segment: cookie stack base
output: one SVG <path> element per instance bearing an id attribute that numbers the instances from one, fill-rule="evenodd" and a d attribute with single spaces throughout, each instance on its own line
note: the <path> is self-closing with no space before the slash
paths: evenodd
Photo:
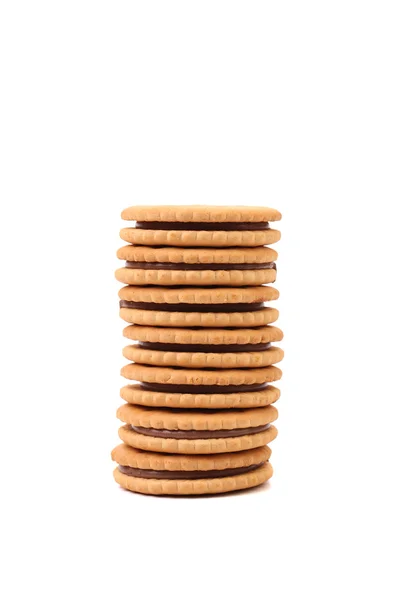
<path id="1" fill-rule="evenodd" d="M 198 495 L 224 493 L 254 487 L 262 484 L 272 476 L 273 471 L 269 461 L 271 450 L 267 447 L 259 448 L 240 452 L 203 456 L 163 454 L 143 451 L 121 444 L 113 450 L 112 457 L 119 465 L 114 471 L 114 477 L 117 483 L 127 490 L 152 495 Z"/>
<path id="2" fill-rule="evenodd" d="M 256 487 L 267 481 L 273 475 L 273 469 L 269 462 L 251 473 L 228 477 L 208 479 L 188 480 L 163 480 L 138 478 L 123 474 L 117 467 L 114 471 L 114 479 L 120 486 L 130 491 L 151 495 L 195 495 L 216 494 L 229 492 Z"/>

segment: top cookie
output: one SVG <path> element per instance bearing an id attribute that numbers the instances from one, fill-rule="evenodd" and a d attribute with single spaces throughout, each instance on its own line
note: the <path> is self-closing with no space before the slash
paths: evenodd
<path id="1" fill-rule="evenodd" d="M 121 215 L 122 219 L 143 222 L 208 223 L 265 223 L 269 221 L 277 221 L 281 219 L 281 214 L 276 209 L 265 207 L 231 206 L 209 206 L 205 205 L 169 206 L 145 206 L 133 206 L 123 210 Z"/>

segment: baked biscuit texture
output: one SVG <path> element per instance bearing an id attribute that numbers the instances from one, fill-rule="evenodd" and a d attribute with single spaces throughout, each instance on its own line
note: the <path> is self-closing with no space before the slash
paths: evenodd
<path id="1" fill-rule="evenodd" d="M 240 452 L 211 455 L 168 455 L 161 453 L 156 453 L 148 452 L 136 449 L 124 444 L 120 444 L 112 451 L 111 456 L 114 461 L 121 465 L 127 466 L 139 469 L 169 471 L 206 471 L 219 470 L 244 467 L 251 465 L 256 465 L 268 461 L 271 455 L 271 449 L 267 446 Z"/>
<path id="2" fill-rule="evenodd" d="M 268 229 L 260 231 L 202 231 L 160 230 L 140 229 L 132 228 L 121 228 L 120 235 L 121 239 L 131 244 L 149 246 L 169 246 L 192 247 L 254 247 L 273 244 L 279 241 L 281 237 L 280 232 L 275 229 Z"/>
<path id="3" fill-rule="evenodd" d="M 145 382 L 174 385 L 191 385 L 198 386 L 202 385 L 207 386 L 212 385 L 218 386 L 245 385 L 262 384 L 266 382 L 272 382 L 280 379 L 282 374 L 281 370 L 275 366 L 269 366 L 260 368 L 242 369 L 200 370 L 202 369 L 184 369 L 133 364 L 127 364 L 121 370 L 121 375 L 127 379 Z"/>
<path id="4" fill-rule="evenodd" d="M 134 302 L 141 302 L 161 304 L 226 304 L 249 303 L 249 304 L 266 302 L 275 300 L 279 298 L 279 294 L 278 290 L 270 286 L 260 286 L 235 288 L 233 287 L 225 288 L 220 286 L 210 288 L 208 287 L 203 288 L 199 287 L 182 287 L 172 288 L 141 286 L 124 286 L 119 291 L 119 299 Z"/>
<path id="5" fill-rule="evenodd" d="M 276 420 L 278 416 L 278 412 L 275 406 L 238 410 L 223 411 L 191 410 L 184 410 L 154 409 L 128 404 L 124 404 L 117 409 L 117 417 L 125 423 L 139 427 L 145 428 L 187 431 L 189 430 L 204 431 L 230 430 L 256 427 L 270 423 Z"/>
<path id="6" fill-rule="evenodd" d="M 188 312 L 148 310 L 125 308 L 121 308 L 119 312 L 120 318 L 129 323 L 133 323 L 138 325 L 176 327 L 203 327 L 208 328 L 247 327 L 260 327 L 274 322 L 278 319 L 279 313 L 276 308 L 266 307 L 259 310 L 247 312 Z"/>
<path id="7" fill-rule="evenodd" d="M 261 285 L 265 283 L 273 283 L 276 279 L 276 268 L 267 268 L 249 269 L 243 270 L 239 269 L 223 270 L 179 270 L 157 269 L 146 269 L 122 267 L 116 270 L 115 277 L 119 282 L 130 285 L 152 285 L 191 286 L 195 285 L 202 286 L 207 285 L 244 286 Z"/>
<path id="8" fill-rule="evenodd" d="M 112 459 L 123 467 L 115 469 L 114 475 L 117 482 L 124 487 L 132 491 L 147 493 L 174 494 L 197 493 L 213 493 L 239 489 L 245 486 L 250 487 L 266 480 L 272 471 L 268 462 L 272 452 L 268 446 L 236 452 L 206 455 L 198 454 L 165 454 L 158 452 L 146 452 L 120 443 L 111 453 Z M 120 471 L 127 467 L 132 469 L 148 471 L 143 478 L 144 473 L 126 474 Z M 250 467 L 249 473 L 232 473 L 230 469 L 245 469 Z M 243 475 L 249 476 L 253 474 L 256 478 L 248 479 L 239 479 Z M 207 476 L 212 471 L 222 472 Z M 154 471 L 154 477 L 151 477 L 151 471 Z M 262 468 L 268 469 L 263 473 Z M 168 471 L 172 476 L 168 478 Z M 194 474 L 198 471 L 198 477 Z"/>
<path id="9" fill-rule="evenodd" d="M 143 342 L 173 344 L 233 345 L 254 344 L 267 343 L 281 341 L 283 338 L 283 333 L 278 327 L 270 326 L 264 326 L 256 328 L 228 329 L 190 329 L 167 327 L 151 327 L 136 325 L 131 325 L 124 328 L 123 334 L 127 339 Z"/>
<path id="10" fill-rule="evenodd" d="M 280 396 L 280 390 L 274 386 L 270 385 L 264 390 L 254 392 L 232 393 L 225 394 L 219 393 L 214 394 L 158 392 L 145 390 L 139 385 L 130 384 L 121 388 L 120 393 L 121 398 L 127 402 L 133 404 L 152 407 L 189 408 L 221 409 L 232 408 L 250 408 L 270 405 L 277 401 Z"/>
<path id="11" fill-rule="evenodd" d="M 278 417 L 278 412 L 274 406 L 243 410 L 221 411 L 211 412 L 207 411 L 154 409 L 125 404 L 118 409 L 117 414 L 118 418 L 127 424 L 119 429 L 119 434 L 123 442 L 132 447 L 150 451 L 174 453 L 205 454 L 228 452 L 235 452 L 264 446 L 274 439 L 278 433 L 273 425 L 262 431 L 253 433 L 244 431 L 242 435 L 233 434 L 234 430 L 238 430 L 263 426 L 272 423 Z M 217 433 L 221 431 L 232 432 L 232 437 L 226 436 L 206 437 L 202 439 L 191 439 L 155 436 L 155 430 L 171 431 L 171 436 L 175 431 L 202 432 L 212 432 Z M 151 431 L 143 433 L 134 430 L 131 426 L 154 430 L 153 436 Z"/>
<path id="12" fill-rule="evenodd" d="M 133 430 L 130 425 L 125 425 L 120 427 L 118 433 L 121 440 L 126 444 L 136 448 L 148 451 L 182 454 L 208 454 L 232 452 L 238 452 L 264 446 L 268 444 L 276 438 L 277 434 L 277 430 L 274 425 L 270 425 L 269 428 L 262 432 L 234 437 L 199 439 L 179 439 L 155 437 L 148 435 L 144 435 Z"/>
<path id="13" fill-rule="evenodd" d="M 273 346 L 263 351 L 227 352 L 222 353 L 202 352 L 178 352 L 172 351 L 143 349 L 136 345 L 130 345 L 123 348 L 123 356 L 127 359 L 139 364 L 194 368 L 219 368 L 223 369 L 246 368 L 251 368 L 267 366 L 280 362 L 283 358 L 284 353 L 280 348 Z"/>
<path id="14" fill-rule="evenodd" d="M 157 495 L 196 495 L 225 493 L 258 486 L 266 481 L 273 475 L 272 465 L 268 462 L 266 464 L 255 470 L 245 474 L 228 477 L 206 479 L 184 480 L 168 480 L 146 479 L 134 477 L 121 473 L 117 467 L 114 471 L 114 478 L 119 485 L 127 490 L 144 494 Z"/>
<path id="15" fill-rule="evenodd" d="M 124 209 L 121 214 L 122 219 L 126 220 L 143 221 L 177 222 L 232 223 L 249 222 L 253 223 L 273 221 L 277 221 L 281 219 L 281 213 L 275 209 L 267 207 L 229 206 L 213 206 L 201 205 L 181 206 L 177 205 L 155 206 L 138 205 Z"/>
<path id="16" fill-rule="evenodd" d="M 150 247 L 144 246 L 127 245 L 119 249 L 117 253 L 117 258 L 128 261 L 152 263 L 182 263 L 199 265 L 206 264 L 248 264 L 269 263 L 275 261 L 278 257 L 277 252 L 271 248 L 266 247 L 248 248 L 213 248 L 211 249 L 199 248 Z"/>

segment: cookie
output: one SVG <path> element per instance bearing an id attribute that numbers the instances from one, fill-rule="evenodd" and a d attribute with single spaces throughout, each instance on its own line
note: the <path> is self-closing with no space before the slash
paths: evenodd
<path id="1" fill-rule="evenodd" d="M 125 425 L 119 428 L 118 433 L 121 440 L 128 445 L 136 448 L 154 452 L 160 452 L 182 454 L 206 454 L 232 452 L 240 451 L 260 447 L 266 445 L 275 439 L 277 435 L 277 430 L 273 425 L 269 425 L 266 429 L 257 433 L 245 434 L 229 437 L 221 437 L 202 439 L 186 439 L 164 438 L 158 436 L 150 435 L 148 428 L 145 433 L 134 430 L 131 425 Z"/>
<path id="2" fill-rule="evenodd" d="M 130 227 L 121 229 L 120 234 L 121 239 L 131 244 L 151 246 L 205 247 L 253 247 L 274 244 L 280 240 L 281 235 L 278 230 L 269 228 L 264 230 L 242 231 L 224 231 L 178 230 L 148 229 L 141 228 Z"/>
<path id="3" fill-rule="evenodd" d="M 154 392 L 164 392 L 198 394 L 220 394 L 250 392 L 259 391 L 265 389 L 269 383 L 280 379 L 282 372 L 277 366 L 268 366 L 259 368 L 241 369 L 222 369 L 208 370 L 151 366 L 130 363 L 121 369 L 121 375 L 127 379 L 141 382 L 142 389 Z"/>
<path id="4" fill-rule="evenodd" d="M 276 265 L 274 261 L 278 256 L 275 250 L 267 247 L 251 248 L 208 249 L 198 248 L 149 247 L 128 245 L 120 249 L 117 254 L 118 258 L 126 260 L 125 266 L 117 270 L 115 274 L 118 281 L 132 285 L 225 285 L 229 286 L 258 285 L 275 281 L 276 277 Z"/>
<path id="5" fill-rule="evenodd" d="M 185 268 L 211 269 L 218 270 L 249 267 L 256 268 L 274 262 L 278 257 L 278 253 L 270 247 L 243 248 L 186 248 L 164 247 L 154 247 L 131 245 L 127 245 L 120 248 L 117 252 L 118 258 L 132 264 L 131 268 L 140 268 L 169 269 L 179 270 Z M 136 265 L 144 265 L 142 268 Z"/>
<path id="6" fill-rule="evenodd" d="M 268 286 L 261 286 L 238 288 L 226 288 L 222 287 L 208 288 L 179 287 L 175 288 L 131 286 L 125 286 L 119 291 L 120 303 L 120 317 L 127 322 L 142 325 L 169 327 L 218 327 L 222 328 L 233 327 L 259 327 L 276 321 L 279 314 L 277 309 L 263 306 L 265 302 L 277 299 L 280 295 L 275 288 Z"/>
<path id="7" fill-rule="evenodd" d="M 175 327 L 204 327 L 208 328 L 213 327 L 258 327 L 275 322 L 278 318 L 279 314 L 278 309 L 267 307 L 250 312 L 234 312 L 230 313 L 202 312 L 180 312 L 149 310 L 142 310 L 127 308 L 121 308 L 119 314 L 124 321 L 141 325 Z"/>
<path id="8" fill-rule="evenodd" d="M 199 223 L 203 227 L 214 224 L 224 224 L 224 228 L 228 228 L 232 224 L 236 226 L 244 224 L 256 226 L 261 226 L 270 221 L 277 221 L 281 219 L 281 213 L 275 209 L 267 207 L 229 206 L 190 205 L 184 206 L 174 205 L 166 206 L 152 206 L 141 205 L 130 207 L 122 211 L 121 215 L 122 219 L 137 221 L 136 226 L 151 228 L 152 224 L 156 223 L 158 229 L 162 228 L 164 224 L 170 225 L 172 223 L 187 227 Z"/>
<path id="9" fill-rule="evenodd" d="M 201 455 L 167 454 L 143 451 L 121 444 L 112 451 L 112 459 L 119 464 L 114 473 L 115 479 L 121 486 L 129 490 L 149 494 L 195 494 L 218 493 L 251 487 L 267 480 L 272 474 L 272 469 L 268 462 L 272 451 L 266 446 L 254 449 L 232 453 L 224 453 L 205 456 Z"/>
<path id="10" fill-rule="evenodd" d="M 245 450 L 262 446 L 273 440 L 277 434 L 276 428 L 270 424 L 277 419 L 278 413 L 276 408 L 271 405 L 264 407 L 251 409 L 210 411 L 202 410 L 156 409 L 128 404 L 124 404 L 117 410 L 117 417 L 126 424 L 119 431 L 120 438 L 128 445 L 144 450 L 182 454 L 209 454 Z"/>
<path id="11" fill-rule="evenodd" d="M 211 350 L 204 352 L 192 351 L 184 347 L 183 350 L 179 351 L 146 349 L 137 344 L 126 346 L 123 350 L 123 357 L 138 364 L 194 368 L 218 368 L 225 369 L 262 367 L 274 364 L 280 362 L 283 358 L 283 352 L 280 348 L 267 344 L 268 347 L 262 351 L 226 352 L 218 353 Z"/>
<path id="12" fill-rule="evenodd" d="M 220 437 L 236 437 L 243 434 L 243 429 L 246 429 L 246 436 L 252 434 L 247 429 L 254 429 L 265 426 L 276 420 L 278 413 L 276 407 L 270 405 L 265 407 L 235 410 L 193 410 L 160 408 L 156 409 L 124 403 L 117 409 L 117 417 L 124 422 L 136 427 L 140 430 L 145 429 L 150 429 L 154 436 L 167 439 L 171 438 L 178 439 L 216 439 Z"/>
<path id="13" fill-rule="evenodd" d="M 136 303 L 130 308 L 137 308 L 153 310 L 167 310 L 185 312 L 186 305 L 190 305 L 191 310 L 204 312 L 208 310 L 225 312 L 227 303 L 230 310 L 249 312 L 254 309 L 260 308 L 259 304 L 279 299 L 279 291 L 272 286 L 257 286 L 245 288 L 203 287 L 179 287 L 169 288 L 145 286 L 128 286 L 122 287 L 119 291 L 120 300 Z"/>
<path id="14" fill-rule="evenodd" d="M 115 276 L 118 281 L 125 284 L 134 285 L 197 285 L 201 286 L 222 284 L 228 286 L 235 286 L 260 285 L 266 283 L 273 283 L 276 279 L 276 270 L 274 266 L 275 263 L 270 263 L 270 267 L 256 270 L 170 270 L 140 269 L 124 267 L 116 270 Z"/>
<path id="15" fill-rule="evenodd" d="M 206 328 L 198 329 L 191 329 L 167 327 L 150 327 L 138 325 L 131 325 L 123 329 L 123 334 L 127 339 L 138 341 L 140 346 L 147 349 L 168 351 L 205 352 L 236 352 L 264 350 L 269 343 L 283 340 L 283 334 L 279 328 L 272 326 L 267 326 L 255 328 L 229 329 Z"/>
<path id="16" fill-rule="evenodd" d="M 250 472 L 243 474 L 220 478 L 192 480 L 173 481 L 169 480 L 149 480 L 130 476 L 123 474 L 117 467 L 114 471 L 114 479 L 121 487 L 133 492 L 152 495 L 194 495 L 217 494 L 224 493 L 246 489 L 258 486 L 264 483 L 273 476 L 273 470 L 271 464 L 268 462 L 262 466 Z"/>
<path id="17" fill-rule="evenodd" d="M 147 390 L 136 384 L 130 384 L 121 388 L 120 393 L 121 398 L 127 402 L 133 404 L 154 407 L 187 408 L 203 408 L 208 409 L 223 408 L 249 408 L 265 406 L 272 404 L 278 400 L 280 396 L 280 390 L 272 385 L 268 385 L 265 389 L 259 391 L 224 393 L 205 394 L 199 393 L 191 393 L 157 392 Z"/>

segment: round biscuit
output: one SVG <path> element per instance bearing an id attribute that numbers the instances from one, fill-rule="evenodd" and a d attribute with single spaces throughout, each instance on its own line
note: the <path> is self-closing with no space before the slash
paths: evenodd
<path id="1" fill-rule="evenodd" d="M 186 205 L 172 205 L 158 206 L 136 205 L 123 210 L 121 214 L 122 219 L 127 220 L 141 221 L 180 222 L 203 222 L 207 223 L 242 222 L 260 222 L 277 221 L 281 219 L 281 213 L 275 209 L 267 207 L 233 206 Z"/>
<path id="2" fill-rule="evenodd" d="M 178 287 L 170 288 L 166 287 L 132 286 L 126 285 L 119 290 L 119 295 L 120 299 L 128 301 L 139 302 L 169 304 L 178 304 L 182 303 L 193 304 L 212 304 L 261 303 L 279 299 L 279 293 L 277 289 L 271 286 L 258 286 L 239 288 L 230 287 L 226 288 L 222 287 Z"/>
<path id="3" fill-rule="evenodd" d="M 114 461 L 121 465 L 135 468 L 148 470 L 191 471 L 202 471 L 219 470 L 244 467 L 261 463 L 269 460 L 271 453 L 271 449 L 267 446 L 260 447 L 255 449 L 232 453 L 225 453 L 210 455 L 189 455 L 175 454 L 167 455 L 162 453 L 148 452 L 136 449 L 125 444 L 120 444 L 112 451 L 111 456 Z"/>
<path id="4" fill-rule="evenodd" d="M 117 417 L 125 423 L 139 427 L 156 429 L 177 430 L 214 431 L 239 429 L 257 427 L 271 423 L 278 418 L 278 412 L 275 406 L 271 405 L 263 407 L 238 410 L 224 410 L 218 411 L 174 409 L 156 409 L 134 405 L 126 403 L 120 406 L 117 411 Z"/>
<path id="5" fill-rule="evenodd" d="M 138 269 L 123 267 L 115 270 L 115 277 L 119 282 L 130 285 L 162 285 L 181 286 L 186 285 L 190 286 L 197 285 L 250 286 L 276 282 L 276 268 L 271 268 L 265 269 L 261 268 L 253 270 L 254 269 L 208 270 L 188 270 L 150 269 Z"/>
<path id="6" fill-rule="evenodd" d="M 280 390 L 272 385 L 268 385 L 266 389 L 254 392 L 232 393 L 225 394 L 221 393 L 215 394 L 197 394 L 162 392 L 155 392 L 146 390 L 137 384 L 129 384 L 122 387 L 120 391 L 120 395 L 122 399 L 131 404 L 153 407 L 186 408 L 224 409 L 229 408 L 252 408 L 269 405 L 274 403 L 280 398 Z"/>
<path id="7" fill-rule="evenodd" d="M 260 368 L 242 369 L 233 369 L 209 370 L 164 367 L 141 365 L 131 363 L 124 366 L 121 370 L 121 375 L 127 379 L 151 383 L 179 385 L 210 386 L 247 385 L 260 384 L 268 382 L 272 382 L 280 379 L 282 374 L 281 370 L 275 366 L 269 366 Z"/>
<path id="8" fill-rule="evenodd" d="M 180 454 L 208 454 L 234 452 L 260 447 L 268 444 L 275 439 L 278 433 L 276 428 L 273 424 L 265 431 L 258 433 L 229 438 L 189 439 L 178 439 L 154 437 L 135 432 L 129 425 L 124 425 L 118 429 L 118 435 L 123 442 L 135 448 L 155 452 L 160 452 Z"/>
<path id="9" fill-rule="evenodd" d="M 131 227 L 121 229 L 120 234 L 121 239 L 129 243 L 138 245 L 153 246 L 208 247 L 254 247 L 273 244 L 279 241 L 281 237 L 280 231 L 274 229 L 270 229 L 255 231 L 202 231 L 160 230 L 140 229 Z"/>
<path id="10" fill-rule="evenodd" d="M 177 312 L 149 310 L 125 308 L 121 308 L 119 312 L 120 318 L 127 322 L 140 325 L 174 327 L 214 327 L 218 328 L 225 327 L 257 327 L 269 324 L 275 322 L 278 318 L 279 312 L 276 308 L 266 307 L 259 310 L 247 312 L 233 312 L 229 313 L 205 312 Z"/>
<path id="11" fill-rule="evenodd" d="M 273 472 L 272 465 L 268 461 L 266 464 L 249 473 L 228 477 L 207 479 L 191 480 L 166 480 L 148 479 L 133 477 L 121 473 L 117 467 L 114 471 L 114 477 L 116 482 L 122 487 L 130 491 L 144 494 L 155 495 L 196 495 L 225 493 L 255 487 L 265 482 L 272 476 Z"/>
<path id="12" fill-rule="evenodd" d="M 190 329 L 166 327 L 150 327 L 138 325 L 131 325 L 124 328 L 123 333 L 124 337 L 135 341 L 152 343 L 175 344 L 231 345 L 236 344 L 241 345 L 267 343 L 281 341 L 283 338 L 283 333 L 279 328 L 272 326 L 264 326 L 256 328 L 226 329 Z"/>
<path id="13" fill-rule="evenodd" d="M 117 251 L 117 257 L 122 260 L 137 262 L 154 263 L 181 263 L 198 265 L 205 264 L 224 264 L 228 265 L 245 264 L 258 264 L 274 262 L 278 257 L 278 253 L 271 248 L 266 247 L 246 248 L 196 248 L 154 247 L 135 245 L 125 245 Z"/>
<path id="14" fill-rule="evenodd" d="M 150 365 L 195 368 L 219 368 L 224 369 L 247 368 L 253 368 L 267 366 L 275 364 L 281 361 L 284 355 L 283 350 L 274 346 L 262 351 L 228 352 L 221 353 L 203 352 L 181 352 L 158 350 L 143 349 L 138 345 L 128 345 L 123 350 L 123 356 L 127 359 L 136 363 Z"/>

